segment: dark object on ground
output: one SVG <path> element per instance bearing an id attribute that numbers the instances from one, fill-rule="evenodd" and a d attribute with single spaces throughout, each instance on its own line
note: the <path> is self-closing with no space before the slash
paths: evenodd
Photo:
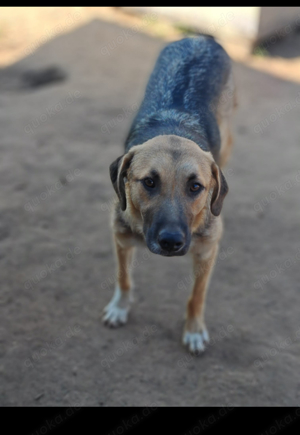
<path id="1" fill-rule="evenodd" d="M 27 71 L 22 74 L 22 83 L 23 87 L 30 88 L 36 88 L 48 85 L 53 83 L 65 81 L 67 77 L 67 75 L 65 71 L 59 67 L 53 66 L 51 67 L 44 68 L 40 70 L 33 70 Z"/>

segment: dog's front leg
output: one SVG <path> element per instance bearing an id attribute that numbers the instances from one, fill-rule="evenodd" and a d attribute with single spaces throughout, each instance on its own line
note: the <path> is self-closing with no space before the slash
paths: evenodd
<path id="1" fill-rule="evenodd" d="M 134 248 L 127 237 L 125 237 L 121 234 L 115 233 L 114 237 L 115 241 L 117 260 L 117 276 L 116 274 L 117 281 L 114 295 L 109 304 L 105 307 L 103 320 L 105 324 L 112 327 L 116 327 L 126 323 L 132 299 L 132 294 L 130 273 L 130 269 Z"/>
<path id="2" fill-rule="evenodd" d="M 187 305 L 187 315 L 183 338 L 183 342 L 188 348 L 190 352 L 197 354 L 205 350 L 205 343 L 209 343 L 209 336 L 205 326 L 204 317 L 205 298 L 210 278 L 218 251 L 218 242 L 212 246 L 205 249 L 200 252 L 193 252 L 194 272 L 195 280 L 193 290 Z"/>

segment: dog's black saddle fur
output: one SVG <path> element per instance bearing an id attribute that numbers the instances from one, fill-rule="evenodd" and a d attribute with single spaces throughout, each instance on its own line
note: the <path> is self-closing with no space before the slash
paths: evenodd
<path id="1" fill-rule="evenodd" d="M 216 109 L 221 93 L 230 73 L 231 65 L 230 58 L 221 46 L 210 36 L 201 36 L 193 38 L 186 38 L 167 45 L 160 54 L 154 69 L 150 77 L 141 106 L 134 120 L 125 143 L 126 152 L 133 146 L 141 144 L 159 135 L 175 135 L 189 139 L 195 142 L 205 151 L 211 151 L 215 158 L 219 155 L 220 143 L 220 135 L 216 117 Z"/>

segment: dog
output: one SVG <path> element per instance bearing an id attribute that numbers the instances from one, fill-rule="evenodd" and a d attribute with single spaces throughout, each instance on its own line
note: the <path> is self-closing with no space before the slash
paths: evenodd
<path id="1" fill-rule="evenodd" d="M 227 162 L 232 146 L 231 123 L 235 105 L 235 89 L 230 58 L 213 37 L 202 35 L 194 38 L 187 38 L 168 44 L 161 52 L 149 80 L 143 100 L 125 142 L 125 153 L 110 165 L 110 177 L 117 196 L 113 217 L 113 229 L 116 251 L 118 281 L 112 301 L 105 307 L 103 320 L 106 325 L 116 327 L 126 323 L 132 299 L 130 266 L 135 246 L 140 243 L 146 244 L 151 252 L 163 256 L 181 256 L 190 252 L 192 256 L 195 281 L 187 306 L 186 319 L 183 335 L 183 343 L 192 354 L 201 354 L 210 338 L 204 322 L 204 308 L 207 289 L 217 254 L 222 232 L 221 208 L 229 187 L 220 168 Z"/>

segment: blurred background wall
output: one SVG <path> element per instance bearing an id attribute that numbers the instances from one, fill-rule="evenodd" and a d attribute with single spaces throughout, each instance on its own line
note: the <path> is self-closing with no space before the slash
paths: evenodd
<path id="1" fill-rule="evenodd" d="M 237 43 L 247 46 L 250 51 L 257 43 L 286 31 L 286 33 L 291 26 L 300 25 L 300 7 L 123 7 L 123 9 L 145 14 L 144 13 L 154 12 L 175 22 L 184 26 L 189 26 L 198 31 L 212 35 L 225 40 L 233 40 Z"/>

